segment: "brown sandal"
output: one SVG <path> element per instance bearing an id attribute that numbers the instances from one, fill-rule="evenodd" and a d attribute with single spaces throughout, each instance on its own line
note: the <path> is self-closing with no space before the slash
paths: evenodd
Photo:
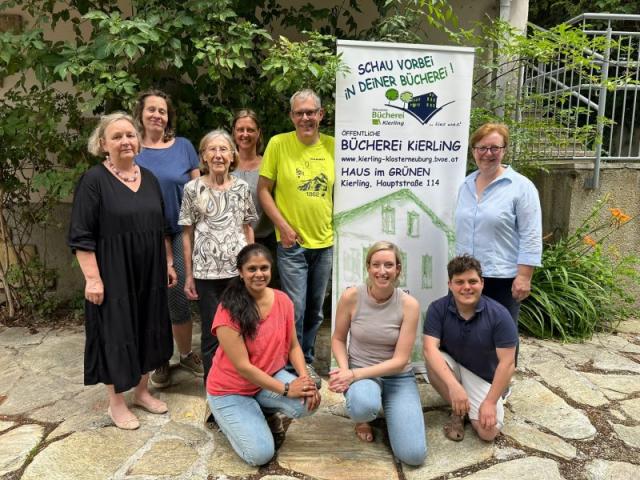
<path id="1" fill-rule="evenodd" d="M 370 443 L 374 441 L 374 437 L 372 428 L 370 424 L 366 422 L 361 423 L 356 423 L 355 428 L 355 432 L 358 438 L 362 441 Z"/>
<path id="2" fill-rule="evenodd" d="M 465 416 L 451 414 L 450 418 L 448 422 L 444 424 L 443 429 L 444 435 L 450 440 L 458 442 L 463 440 L 465 435 L 464 428 L 464 420 Z"/>

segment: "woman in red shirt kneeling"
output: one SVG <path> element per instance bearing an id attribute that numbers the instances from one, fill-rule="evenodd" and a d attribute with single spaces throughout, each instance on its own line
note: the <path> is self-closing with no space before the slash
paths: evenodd
<path id="1" fill-rule="evenodd" d="M 271 277 L 272 257 L 268 250 L 260 244 L 252 244 L 244 247 L 237 256 L 238 275 L 223 293 L 212 327 L 212 333 L 218 337 L 220 347 L 216 352 L 207 382 L 208 401 L 215 420 L 239 456 L 250 465 L 263 465 L 271 459 L 275 452 L 274 439 L 269 425 L 280 423 L 266 419 L 281 413 L 291 418 L 298 418 L 312 414 L 320 404 L 320 394 L 306 370 L 304 357 L 295 332 L 293 303 L 283 292 L 268 287 Z M 295 369 L 298 376 L 284 370 L 288 361 Z"/>

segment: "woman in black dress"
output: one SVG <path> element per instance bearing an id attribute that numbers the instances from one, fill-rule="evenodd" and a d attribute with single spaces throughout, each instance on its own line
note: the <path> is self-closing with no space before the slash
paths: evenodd
<path id="1" fill-rule="evenodd" d="M 167 286 L 172 287 L 177 282 L 172 263 L 171 249 L 166 247 L 166 230 L 161 192 L 156 178 L 147 170 L 136 165 L 134 160 L 140 145 L 140 137 L 131 117 L 125 113 L 117 112 L 103 117 L 91 136 L 87 145 L 91 154 L 105 157 L 104 161 L 88 170 L 79 181 L 75 192 L 68 243 L 76 255 L 85 279 L 85 327 L 86 335 L 84 384 L 89 385 L 103 383 L 107 385 L 109 404 L 107 412 L 117 427 L 129 430 L 139 428 L 139 421 L 126 405 L 122 392 L 134 387 L 133 404 L 152 413 L 167 413 L 166 403 L 151 396 L 147 385 L 149 372 L 163 365 L 172 355 L 172 337 L 167 305 Z"/>

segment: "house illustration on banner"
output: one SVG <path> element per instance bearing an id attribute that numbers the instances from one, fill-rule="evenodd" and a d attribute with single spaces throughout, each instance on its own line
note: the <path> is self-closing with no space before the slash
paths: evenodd
<path id="1" fill-rule="evenodd" d="M 430 117 L 433 112 L 437 109 L 437 94 L 430 92 L 425 94 L 413 97 L 407 104 L 407 109 L 417 117 L 422 120 Z"/>
<path id="2" fill-rule="evenodd" d="M 362 284 L 367 276 L 366 265 L 366 252 L 374 242 L 381 240 L 393 241 L 400 248 L 402 268 L 398 286 L 418 299 L 421 309 L 421 322 L 431 301 L 446 293 L 446 281 L 440 280 L 434 289 L 433 272 L 446 272 L 446 265 L 449 259 L 453 257 L 455 249 L 455 234 L 452 228 L 443 221 L 409 189 L 402 189 L 352 209 L 334 215 L 334 251 L 340 253 L 334 257 L 334 275 L 333 304 L 337 305 L 339 297 L 346 287 Z M 414 350 L 412 357 L 413 361 L 421 361 L 422 353 Z"/>
<path id="3" fill-rule="evenodd" d="M 424 125 L 443 109 L 456 101 L 450 101 L 438 106 L 438 97 L 436 93 L 432 92 L 428 92 L 420 95 L 414 96 L 412 92 L 408 91 L 400 93 L 396 88 L 390 88 L 385 92 L 385 96 L 388 101 L 385 105 L 405 112 L 411 115 L 423 125 Z M 391 103 L 398 100 L 402 102 L 402 106 Z"/>

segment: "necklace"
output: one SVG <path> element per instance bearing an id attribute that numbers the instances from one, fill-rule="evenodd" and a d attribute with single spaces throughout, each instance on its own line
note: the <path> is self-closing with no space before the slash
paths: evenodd
<path id="1" fill-rule="evenodd" d="M 137 180 L 139 173 L 139 169 L 136 168 L 137 164 L 133 161 L 133 167 L 134 171 L 131 177 L 129 177 L 121 173 L 109 158 L 107 158 L 107 163 L 109 167 L 118 178 L 125 182 L 130 183 L 134 182 Z"/>
<path id="2" fill-rule="evenodd" d="M 393 290 L 387 297 L 383 298 L 378 298 L 374 295 L 373 291 L 369 286 L 368 288 L 368 293 L 377 304 L 381 304 L 384 303 L 389 300 L 392 296 L 394 292 Z"/>

